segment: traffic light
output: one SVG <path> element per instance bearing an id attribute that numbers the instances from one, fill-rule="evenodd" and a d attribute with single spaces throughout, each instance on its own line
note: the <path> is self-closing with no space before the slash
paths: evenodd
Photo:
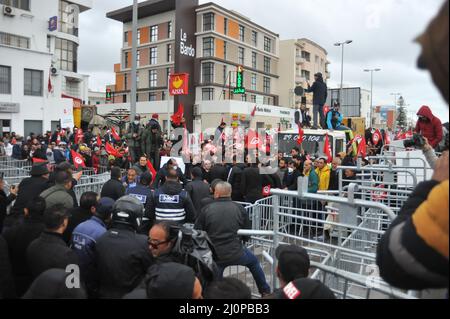
<path id="1" fill-rule="evenodd" d="M 242 66 L 238 66 L 237 72 L 236 83 L 236 87 L 233 92 L 235 94 L 245 94 L 246 92 L 245 88 L 243 86 L 244 79 L 243 74 L 243 68 Z"/>
<path id="2" fill-rule="evenodd" d="M 108 101 L 108 102 L 112 100 L 112 93 L 111 89 L 106 89 L 106 101 Z"/>

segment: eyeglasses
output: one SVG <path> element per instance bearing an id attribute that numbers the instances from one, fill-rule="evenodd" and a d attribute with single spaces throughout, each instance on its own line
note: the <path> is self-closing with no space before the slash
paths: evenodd
<path id="1" fill-rule="evenodd" d="M 168 243 L 170 242 L 168 240 L 159 242 L 161 241 L 148 240 L 148 243 L 151 248 L 156 250 L 157 249 L 162 245 Z"/>

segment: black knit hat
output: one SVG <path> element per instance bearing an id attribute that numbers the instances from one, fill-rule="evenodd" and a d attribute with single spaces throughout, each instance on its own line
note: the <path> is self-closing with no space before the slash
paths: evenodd
<path id="1" fill-rule="evenodd" d="M 147 290 L 147 297 L 150 299 L 192 299 L 195 281 L 196 277 L 194 271 L 189 267 L 182 264 L 174 263 L 164 263 L 162 264 L 156 264 L 150 267 L 148 270 L 146 278 Z"/>
<path id="2" fill-rule="evenodd" d="M 40 163 L 32 166 L 30 174 L 32 175 L 30 176 L 40 176 L 44 175 L 49 174 L 49 169 L 48 171 L 47 163 Z"/>

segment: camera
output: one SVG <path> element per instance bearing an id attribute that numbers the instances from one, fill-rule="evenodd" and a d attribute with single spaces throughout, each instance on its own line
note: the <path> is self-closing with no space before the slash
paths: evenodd
<path id="1" fill-rule="evenodd" d="M 423 136 L 419 134 L 415 133 L 411 139 L 407 140 L 404 141 L 404 147 L 407 148 L 411 148 L 413 147 L 417 149 L 421 149 L 425 146 L 426 142 Z"/>

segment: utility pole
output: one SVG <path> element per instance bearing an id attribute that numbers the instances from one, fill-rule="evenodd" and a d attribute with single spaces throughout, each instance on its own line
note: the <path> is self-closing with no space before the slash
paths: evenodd
<path id="1" fill-rule="evenodd" d="M 371 74 L 371 99 L 369 116 L 370 118 L 370 127 L 374 126 L 373 125 L 373 108 L 374 110 L 373 101 L 373 73 L 381 71 L 381 69 L 377 68 L 375 69 L 365 69 L 364 72 L 370 72 Z"/>

